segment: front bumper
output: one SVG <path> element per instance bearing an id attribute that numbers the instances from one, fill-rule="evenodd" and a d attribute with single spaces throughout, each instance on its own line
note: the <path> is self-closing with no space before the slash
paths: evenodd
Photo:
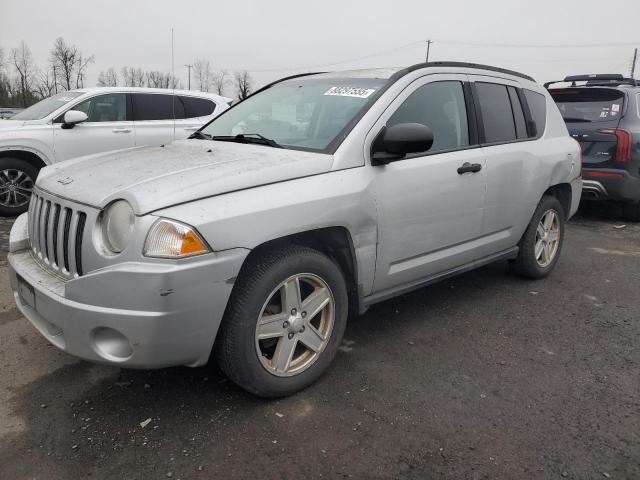
<path id="1" fill-rule="evenodd" d="M 204 255 L 181 262 L 128 262 L 101 269 L 72 280 L 64 281 L 43 270 L 34 260 L 29 249 L 24 249 L 23 232 L 13 230 L 21 224 L 17 221 L 11 233 L 10 247 L 13 251 L 8 255 L 11 288 L 18 308 L 45 338 L 65 352 L 93 362 L 114 364 L 131 368 L 157 368 L 182 365 L 199 366 L 207 362 L 233 286 L 233 282 L 249 250 L 236 249 Z"/>

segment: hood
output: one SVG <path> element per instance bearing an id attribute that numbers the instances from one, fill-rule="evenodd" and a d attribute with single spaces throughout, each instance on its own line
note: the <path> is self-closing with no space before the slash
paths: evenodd
<path id="1" fill-rule="evenodd" d="M 15 120 L 8 119 L 4 120 L 0 120 L 0 131 L 4 130 L 8 130 L 20 128 L 25 125 L 25 121 L 23 120 Z"/>
<path id="2" fill-rule="evenodd" d="M 98 208 L 102 208 L 115 199 L 123 198 L 131 203 L 137 215 L 141 215 L 174 205 L 238 190 L 329 172 L 334 161 L 331 155 L 275 148 L 267 146 L 203 140 L 184 140 L 162 147 L 142 147 L 86 157 L 60 163 L 42 169 L 36 182 L 39 188 L 74 201 Z"/>

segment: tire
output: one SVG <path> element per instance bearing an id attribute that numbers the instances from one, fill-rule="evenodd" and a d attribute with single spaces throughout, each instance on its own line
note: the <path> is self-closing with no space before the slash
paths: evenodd
<path id="1" fill-rule="evenodd" d="M 548 276 L 554 268 L 559 258 L 564 240 L 565 226 L 565 212 L 559 200 L 552 196 L 544 196 L 540 202 L 519 244 L 519 252 L 517 258 L 509 264 L 514 272 L 522 276 L 534 279 L 539 279 Z M 548 234 L 545 226 L 541 225 L 543 218 L 552 220 L 552 226 Z M 536 253 L 536 244 L 549 246 L 549 250 L 543 248 Z M 546 236 L 541 240 L 543 232 Z M 555 231 L 556 235 L 551 234 Z"/>
<path id="2" fill-rule="evenodd" d="M 633 222 L 640 222 L 640 202 L 636 203 L 623 203 L 623 214 L 626 221 Z"/>
<path id="3" fill-rule="evenodd" d="M 28 208 L 32 190 L 39 171 L 40 170 L 28 162 L 22 159 L 6 157 L 7 158 L 0 158 L 0 216 L 5 217 L 13 217 L 25 212 Z"/>
<path id="4" fill-rule="evenodd" d="M 311 385 L 329 366 L 336 354 L 345 330 L 348 312 L 348 300 L 346 282 L 340 269 L 330 258 L 316 250 L 300 246 L 290 246 L 257 254 L 246 261 L 237 279 L 216 341 L 215 354 L 220 368 L 238 386 L 258 396 L 272 398 L 290 395 Z M 311 296 L 328 302 L 317 315 L 307 314 L 305 308 L 312 309 Z M 303 342 L 320 342 L 318 332 L 324 332 L 324 343 L 314 352 Z M 288 291 L 301 293 L 289 297 L 303 299 L 298 308 L 289 309 L 295 302 L 286 300 Z M 282 352 L 292 351 L 290 363 Z M 275 335 L 275 337 L 259 339 L 258 330 L 261 336 Z M 286 350 L 293 342 L 294 350 Z M 258 329 L 259 321 L 265 324 Z M 319 300 L 315 307 L 323 305 Z M 301 285 L 296 291 L 294 285 Z"/>

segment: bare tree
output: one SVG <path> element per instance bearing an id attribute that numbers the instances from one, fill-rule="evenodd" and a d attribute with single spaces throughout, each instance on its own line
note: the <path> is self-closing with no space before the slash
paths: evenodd
<path id="1" fill-rule="evenodd" d="M 222 69 L 215 74 L 213 78 L 214 91 L 219 95 L 224 95 L 224 91 L 226 86 L 230 83 L 228 77 L 229 73 L 226 69 Z"/>
<path id="2" fill-rule="evenodd" d="M 196 59 L 193 64 L 194 77 L 200 91 L 209 92 L 213 84 L 213 77 L 214 77 L 210 62 L 209 60 L 200 59 Z"/>
<path id="3" fill-rule="evenodd" d="M 49 97 L 55 93 L 56 87 L 55 76 L 53 70 L 46 70 L 39 72 L 36 88 L 38 95 L 41 99 Z"/>
<path id="4" fill-rule="evenodd" d="M 114 68 L 115 67 L 111 67 L 106 71 L 101 71 L 98 78 L 98 86 L 105 87 L 114 87 L 118 86 L 118 77 L 117 73 Z"/>
<path id="5" fill-rule="evenodd" d="M 248 71 L 244 70 L 245 71 L 236 71 L 234 76 L 236 92 L 239 99 L 242 100 L 248 97 L 252 90 L 252 83 L 253 81 Z"/>
<path id="6" fill-rule="evenodd" d="M 19 94 L 21 98 L 21 102 L 24 107 L 28 106 L 33 96 L 33 85 L 37 69 L 35 65 L 29 48 L 23 40 L 17 48 L 12 49 L 11 58 L 13 66 L 18 76 L 19 82 Z"/>
<path id="7" fill-rule="evenodd" d="M 84 56 L 80 52 L 76 66 L 76 88 L 84 88 L 84 80 L 86 73 L 86 69 L 89 64 L 94 62 L 94 56 L 92 55 L 87 58 L 82 57 Z"/>
<path id="8" fill-rule="evenodd" d="M 122 69 L 122 74 L 123 78 L 124 86 L 135 87 L 141 87 L 145 86 L 146 74 L 141 68 L 137 68 L 124 66 Z"/>
<path id="9" fill-rule="evenodd" d="M 171 84 L 171 74 L 165 74 L 160 71 L 149 71 L 146 73 L 147 83 L 147 87 L 160 88 L 169 88 Z"/>
<path id="10" fill-rule="evenodd" d="M 94 61 L 94 56 L 85 57 L 76 45 L 67 44 L 62 37 L 58 37 L 55 41 L 52 49 L 50 53 L 50 62 L 55 69 L 57 83 L 64 89 L 68 90 L 75 88 L 82 87 L 84 83 L 84 79 L 87 66 Z"/>

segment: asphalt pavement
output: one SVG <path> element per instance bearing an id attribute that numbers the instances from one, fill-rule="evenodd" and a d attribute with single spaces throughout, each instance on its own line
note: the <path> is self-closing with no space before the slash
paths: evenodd
<path id="1" fill-rule="evenodd" d="M 600 208 L 588 208 L 570 223 L 560 263 L 546 280 L 530 281 L 511 275 L 504 261 L 372 307 L 365 315 L 351 321 L 334 365 L 316 384 L 291 398 L 269 401 L 254 398 L 229 382 L 215 367 L 133 371 L 81 362 L 49 345 L 15 309 L 7 281 L 6 254 L 11 220 L 0 219 L 0 479 L 287 479 L 291 478 L 420 479 L 640 479 L 640 225 L 627 224 Z"/>

